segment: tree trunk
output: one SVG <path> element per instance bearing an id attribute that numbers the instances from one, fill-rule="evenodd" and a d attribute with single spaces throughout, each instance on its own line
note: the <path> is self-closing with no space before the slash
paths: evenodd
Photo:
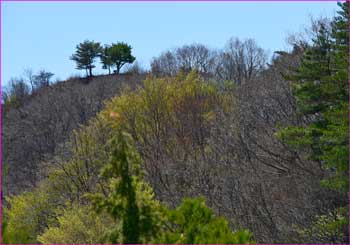
<path id="1" fill-rule="evenodd" d="M 92 67 L 90 65 L 89 70 L 89 75 L 91 78 L 92 74 Z"/>

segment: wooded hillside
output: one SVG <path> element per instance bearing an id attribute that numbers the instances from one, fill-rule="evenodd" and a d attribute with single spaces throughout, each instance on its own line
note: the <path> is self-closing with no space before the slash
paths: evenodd
<path id="1" fill-rule="evenodd" d="M 3 103 L 3 160 L 3 243 L 181 243 L 349 243 L 348 218 L 348 103 L 349 3 L 342 3 L 334 20 L 320 19 L 314 22 L 306 37 L 292 40 L 290 51 L 276 51 L 270 62 L 265 51 L 253 40 L 230 39 L 222 50 L 214 51 L 201 44 L 186 45 L 163 53 L 152 61 L 150 71 L 143 71 L 135 66 L 126 73 L 95 76 L 76 78 L 41 87 L 29 93 L 12 93 Z M 84 69 L 92 69 L 91 64 Z"/>

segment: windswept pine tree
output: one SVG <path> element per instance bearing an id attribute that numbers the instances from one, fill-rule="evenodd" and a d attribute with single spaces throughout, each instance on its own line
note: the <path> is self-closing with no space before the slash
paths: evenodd
<path id="1" fill-rule="evenodd" d="M 92 69 L 96 67 L 95 66 L 94 63 L 95 59 L 99 57 L 102 51 L 102 48 L 99 42 L 89 41 L 90 40 L 86 40 L 83 42 L 76 46 L 76 53 L 71 56 L 70 59 L 76 62 L 77 68 L 78 69 L 80 70 L 85 69 L 86 71 L 86 75 L 88 76 L 92 76 Z"/>
<path id="2" fill-rule="evenodd" d="M 116 44 L 112 44 L 107 50 L 107 58 L 108 56 L 111 62 L 116 68 L 115 73 L 119 74 L 121 69 L 124 65 L 128 63 L 132 63 L 135 61 L 135 57 L 132 54 L 132 47 L 126 43 L 120 42 Z"/>

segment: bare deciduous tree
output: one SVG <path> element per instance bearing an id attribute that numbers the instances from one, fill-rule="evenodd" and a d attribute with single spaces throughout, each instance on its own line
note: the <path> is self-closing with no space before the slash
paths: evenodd
<path id="1" fill-rule="evenodd" d="M 237 84 L 241 84 L 249 81 L 257 76 L 263 69 L 266 66 L 267 58 L 266 52 L 256 44 L 256 42 L 252 39 L 248 39 L 242 42 L 238 39 L 231 38 L 228 42 L 224 50 L 220 52 L 218 59 L 218 63 L 216 69 L 216 75 L 219 79 L 224 80 L 228 80 L 236 82 Z"/>
<path id="2" fill-rule="evenodd" d="M 163 53 L 158 57 L 153 59 L 151 63 L 152 73 L 157 75 L 166 76 L 175 76 L 180 69 L 186 72 L 193 70 L 196 70 L 204 74 L 212 73 L 215 63 L 215 53 L 204 45 L 202 44 L 192 44 L 190 45 L 185 45 L 176 49 L 172 51 L 168 51 Z"/>

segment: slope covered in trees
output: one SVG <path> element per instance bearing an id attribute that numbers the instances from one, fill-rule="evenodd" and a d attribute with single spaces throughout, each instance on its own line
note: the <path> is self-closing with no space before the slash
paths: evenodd
<path id="1" fill-rule="evenodd" d="M 321 20 L 315 22 L 309 40 L 295 40 L 290 51 L 277 51 L 268 65 L 265 51 L 252 40 L 230 39 L 224 49 L 215 52 L 200 44 L 187 45 L 165 52 L 153 60 L 149 74 L 112 75 L 69 81 L 45 87 L 15 104 L 5 104 L 3 138 L 4 142 L 5 192 L 3 231 L 4 243 L 238 243 L 347 243 L 349 235 L 347 227 L 348 153 L 348 34 L 347 30 L 349 3 L 339 4 L 339 14 L 331 21 Z M 104 63 L 108 69 L 108 59 Z"/>
<path id="2" fill-rule="evenodd" d="M 29 190 L 37 185 L 46 174 L 46 165 L 55 164 L 54 157 L 65 158 L 71 154 L 67 142 L 72 131 L 87 123 L 89 119 L 95 116 L 104 106 L 104 100 L 112 97 L 119 93 L 121 88 L 126 84 L 132 87 L 140 83 L 144 75 L 133 74 L 135 75 L 109 76 L 96 77 L 91 80 L 88 79 L 72 78 L 66 81 L 32 90 L 27 88 L 28 94 L 16 93 L 10 93 L 12 98 L 6 101 L 2 108 L 3 128 L 2 134 L 3 148 L 2 164 L 4 172 L 3 191 L 6 195 L 11 194 L 17 194 L 25 190 Z M 21 87 L 26 85 L 21 79 Z"/>

